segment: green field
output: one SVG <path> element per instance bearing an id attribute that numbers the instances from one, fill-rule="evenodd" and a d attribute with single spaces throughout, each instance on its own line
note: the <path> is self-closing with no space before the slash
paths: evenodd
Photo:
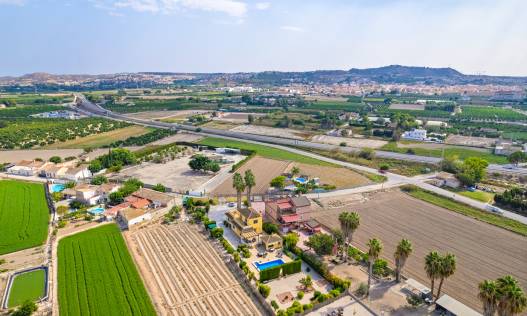
<path id="1" fill-rule="evenodd" d="M 326 110 L 348 111 L 355 112 L 359 112 L 364 111 L 365 105 L 361 103 L 350 102 L 344 101 L 314 101 L 302 107 L 303 109 Z"/>
<path id="2" fill-rule="evenodd" d="M 484 159 L 490 163 L 501 164 L 507 164 L 508 162 L 507 157 L 503 156 L 498 156 L 491 153 L 487 151 L 487 152 L 480 151 L 462 148 L 445 147 L 444 152 L 445 157 L 451 157 L 456 156 L 460 159 L 463 160 L 470 157 L 478 157 Z M 406 154 L 411 149 L 415 155 L 433 157 L 442 157 L 442 149 L 432 149 L 415 147 L 407 148 L 399 148 L 395 142 L 390 142 L 379 149 L 394 152 L 402 153 Z"/>
<path id="3" fill-rule="evenodd" d="M 155 311 L 118 227 L 114 224 L 109 224 L 70 236 L 60 240 L 58 248 L 58 263 L 59 309 L 61 315 L 156 315 Z"/>
<path id="4" fill-rule="evenodd" d="M 288 160 L 303 163 L 315 165 L 328 166 L 334 166 L 333 164 L 309 157 L 297 154 L 287 151 L 267 146 L 244 142 L 218 138 L 206 137 L 198 142 L 199 144 L 217 147 L 224 147 L 235 148 L 245 150 L 255 151 L 259 155 L 268 158 L 280 160 Z"/>
<path id="5" fill-rule="evenodd" d="M 478 106 L 462 106 L 462 113 L 458 115 L 459 117 L 471 119 L 496 120 L 515 121 L 527 121 L 527 115 L 522 114 L 514 111 L 512 109 L 508 109 L 496 107 Z"/>
<path id="6" fill-rule="evenodd" d="M 493 202 L 494 198 L 494 194 L 492 193 L 481 191 L 473 191 L 475 192 L 467 191 L 461 191 L 456 193 L 470 198 L 476 200 L 486 203 L 488 203 Z"/>
<path id="7" fill-rule="evenodd" d="M 40 269 L 29 272 L 24 273 L 16 276 L 11 287 L 9 295 L 8 307 L 10 308 L 15 307 L 23 303 L 28 300 L 33 301 L 37 301 L 44 296 L 45 292 L 45 286 L 46 282 L 45 278 L 46 274 L 43 269 Z"/>
<path id="8" fill-rule="evenodd" d="M 412 186 L 407 193 L 414 197 L 430 203 L 447 209 L 476 219 L 514 232 L 527 237 L 527 225 L 521 223 L 517 221 L 492 213 L 478 209 L 442 196 L 437 195 L 431 192 Z"/>
<path id="9" fill-rule="evenodd" d="M 43 184 L 7 180 L 5 181 L 0 181 L 0 255 L 42 245 L 46 239 L 48 230 L 49 211 L 45 196 L 44 188 Z"/>

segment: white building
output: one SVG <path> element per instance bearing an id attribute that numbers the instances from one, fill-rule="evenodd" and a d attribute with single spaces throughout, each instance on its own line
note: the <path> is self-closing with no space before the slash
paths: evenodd
<path id="1" fill-rule="evenodd" d="M 403 133 L 401 137 L 404 139 L 411 140 L 423 141 L 427 140 L 427 131 L 423 129 L 412 129 L 411 131 L 407 131 Z"/>
<path id="2" fill-rule="evenodd" d="M 148 212 L 143 209 L 138 209 L 129 207 L 119 211 L 117 216 L 117 220 L 118 220 L 127 228 L 145 221 L 152 220 L 152 215 Z"/>
<path id="3" fill-rule="evenodd" d="M 98 192 L 98 186 L 94 185 L 84 184 L 80 184 L 82 185 L 79 185 L 74 188 L 75 192 L 75 200 L 87 205 L 94 205 L 99 204 L 100 200 L 100 196 Z"/>
<path id="4" fill-rule="evenodd" d="M 90 170 L 85 166 L 81 166 L 77 167 L 69 168 L 67 170 L 62 177 L 63 179 L 73 181 L 77 181 L 83 179 L 91 178 L 92 174 Z"/>
<path id="5" fill-rule="evenodd" d="M 7 173 L 15 175 L 24 176 L 34 176 L 38 175 L 38 174 L 43 167 L 50 164 L 45 162 L 33 160 L 34 161 L 25 160 L 23 160 L 19 162 L 8 168 L 6 169 Z"/>

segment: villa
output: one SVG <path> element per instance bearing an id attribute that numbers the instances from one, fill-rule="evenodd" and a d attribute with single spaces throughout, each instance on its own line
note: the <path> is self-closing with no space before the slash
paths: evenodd
<path id="1" fill-rule="evenodd" d="M 174 205 L 175 201 L 175 197 L 171 195 L 150 189 L 145 188 L 141 188 L 132 194 L 132 196 L 141 199 L 149 200 L 152 208 L 166 207 L 170 207 Z"/>
<path id="2" fill-rule="evenodd" d="M 264 246 L 266 250 L 275 249 L 281 249 L 283 244 L 282 239 L 279 235 L 275 234 L 267 235 L 269 234 L 263 234 L 260 239 L 261 242 Z"/>
<path id="3" fill-rule="evenodd" d="M 287 232 L 292 228 L 298 226 L 300 223 L 308 221 L 312 218 L 310 217 L 311 209 L 311 203 L 309 199 L 304 196 L 299 196 L 297 197 L 292 197 L 266 202 L 266 207 L 265 211 L 268 218 L 280 225 L 283 232 Z"/>
<path id="4" fill-rule="evenodd" d="M 138 224 L 144 221 L 152 220 L 152 214 L 143 209 L 138 209 L 130 207 L 119 210 L 116 218 L 122 223 L 124 227 L 129 228 L 134 225 Z"/>
<path id="5" fill-rule="evenodd" d="M 227 219 L 227 226 L 231 228 L 234 233 L 241 239 L 251 242 L 255 242 L 257 237 L 262 233 L 263 219 L 259 212 L 255 211 L 253 208 L 249 207 L 250 208 L 244 208 L 240 210 L 231 210 L 226 213 Z"/>

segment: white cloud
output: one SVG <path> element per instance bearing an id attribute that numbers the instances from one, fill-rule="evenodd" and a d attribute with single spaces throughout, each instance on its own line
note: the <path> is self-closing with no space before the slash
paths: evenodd
<path id="1" fill-rule="evenodd" d="M 130 9 L 139 12 L 144 12 L 170 14 L 178 10 L 199 10 L 203 11 L 224 13 L 230 16 L 239 18 L 244 16 L 247 12 L 247 5 L 245 2 L 236 0 L 117 0 L 105 0 L 105 5 L 101 5 L 101 1 L 96 1 L 99 7 L 118 9 Z"/>
<path id="2" fill-rule="evenodd" d="M 271 4 L 270 2 L 258 2 L 260 3 L 256 3 L 256 9 L 261 10 L 266 10 L 270 8 Z"/>
<path id="3" fill-rule="evenodd" d="M 14 5 L 21 6 L 25 4 L 27 2 L 24 0 L 0 0 L 0 5 Z"/>
<path id="4" fill-rule="evenodd" d="M 297 26 L 285 25 L 283 26 L 282 26 L 279 28 L 286 31 L 295 32 L 302 32 L 306 31 L 302 28 Z"/>

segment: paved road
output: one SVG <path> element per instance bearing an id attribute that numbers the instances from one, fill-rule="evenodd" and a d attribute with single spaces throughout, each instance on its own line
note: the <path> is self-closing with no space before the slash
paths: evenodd
<path id="1" fill-rule="evenodd" d="M 282 138 L 239 133 L 229 131 L 206 128 L 201 128 L 200 134 L 228 139 L 237 140 L 242 139 L 246 142 L 258 144 L 265 143 L 266 146 L 272 147 L 299 154 L 353 169 L 372 173 L 379 174 L 378 170 L 371 168 L 337 160 L 288 146 L 303 147 L 314 149 L 331 150 L 339 147 L 336 146 Z M 382 174 L 389 180 L 383 184 L 345 190 L 340 190 L 324 193 L 325 196 L 334 196 L 371 191 L 377 189 L 398 186 L 405 184 L 412 184 L 421 188 L 466 204 L 479 209 L 486 210 L 486 204 L 440 188 L 424 182 L 427 176 L 408 177 L 391 173 Z M 108 111 L 101 107 L 86 100 L 83 95 L 79 94 L 77 96 L 80 101 L 78 109 L 88 115 L 93 115 L 104 116 L 112 119 L 126 121 L 142 125 L 160 128 L 179 129 L 194 132 L 198 132 L 196 127 L 179 124 L 175 124 L 131 118 Z M 397 159 L 415 161 L 423 161 L 421 159 L 427 159 L 438 160 L 439 158 L 408 155 L 381 151 L 377 151 L 378 156 L 388 153 Z M 512 212 L 504 211 L 503 216 L 527 224 L 527 217 L 522 216 Z M 355 148 L 344 148 L 347 150 L 359 150 Z"/>

